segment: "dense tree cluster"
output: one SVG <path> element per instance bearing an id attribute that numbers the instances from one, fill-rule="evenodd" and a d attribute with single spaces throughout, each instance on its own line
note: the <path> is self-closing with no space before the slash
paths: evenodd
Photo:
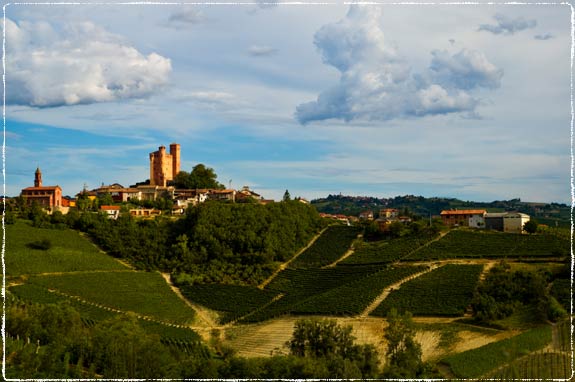
<path id="1" fill-rule="evenodd" d="M 123 213 L 117 220 L 109 219 L 102 214 L 72 210 L 66 215 L 56 212 L 49 216 L 40 209 L 32 209 L 28 216 L 35 226 L 47 228 L 69 227 L 88 233 L 99 246 L 113 256 L 128 260 L 139 269 L 150 270 L 156 269 L 177 274 L 177 279 L 183 282 L 196 283 L 258 284 L 271 274 L 279 262 L 286 261 L 309 241 L 325 224 L 313 208 L 297 201 L 290 201 L 265 205 L 209 202 L 188 209 L 184 217 L 176 220 L 160 216 L 154 219 L 139 219 Z"/>
<path id="2" fill-rule="evenodd" d="M 352 326 L 339 326 L 335 320 L 325 319 L 304 319 L 296 322 L 292 338 L 287 344 L 291 355 L 302 358 L 311 359 L 320 364 L 325 364 L 324 368 L 328 372 L 327 377 L 334 378 L 376 378 L 378 374 L 378 361 L 376 349 L 373 345 L 359 345 L 354 343 L 355 337 L 351 335 Z"/>
<path id="3" fill-rule="evenodd" d="M 207 167 L 203 164 L 199 164 L 193 167 L 192 172 L 181 171 L 176 175 L 172 183 L 176 188 L 187 189 L 222 189 L 225 187 L 217 181 L 217 176 L 214 169 Z"/>
<path id="4" fill-rule="evenodd" d="M 84 323 L 77 311 L 65 304 L 51 305 L 32 305 L 12 300 L 7 309 L 6 346 L 7 360 L 6 371 L 9 378 L 96 378 L 113 379 L 140 378 L 144 379 L 167 378 L 183 379 L 198 378 L 250 378 L 267 379 L 288 378 L 293 379 L 316 378 L 381 378 L 377 351 L 373 345 L 357 345 L 349 326 L 341 327 L 332 320 L 298 320 L 291 340 L 286 344 L 290 354 L 284 354 L 281 350 L 270 358 L 239 358 L 217 340 L 213 341 L 211 350 L 197 343 L 198 351 L 183 352 L 176 347 L 164 345 L 159 336 L 146 333 L 138 324 L 136 320 L 128 316 L 118 316 L 91 326 Z M 396 356 L 404 350 L 398 349 Z"/>
<path id="5" fill-rule="evenodd" d="M 472 301 L 472 305 L 476 318 L 481 321 L 487 322 L 504 318 L 509 316 L 522 306 L 534 306 L 540 320 L 557 320 L 566 314 L 564 310 L 556 300 L 549 293 L 548 284 L 551 277 L 549 273 L 520 270 L 512 271 L 508 263 L 502 262 L 492 268 L 484 280 L 478 287 Z"/>

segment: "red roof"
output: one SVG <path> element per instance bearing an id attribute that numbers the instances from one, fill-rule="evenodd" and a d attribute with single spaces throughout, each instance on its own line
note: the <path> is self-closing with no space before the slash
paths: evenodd
<path id="1" fill-rule="evenodd" d="M 485 214 L 486 210 L 445 210 L 441 212 L 441 215 L 466 215 Z"/>
<path id="2" fill-rule="evenodd" d="M 100 206 L 100 209 L 105 211 L 109 211 L 120 210 L 120 206 L 110 206 L 102 205 L 104 206 Z"/>
<path id="3" fill-rule="evenodd" d="M 61 189 L 60 186 L 44 186 L 40 187 L 28 187 L 22 190 L 25 191 L 35 191 L 48 190 Z"/>

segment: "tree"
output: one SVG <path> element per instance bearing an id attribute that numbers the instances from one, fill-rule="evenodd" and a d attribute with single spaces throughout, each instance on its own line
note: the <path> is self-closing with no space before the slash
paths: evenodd
<path id="1" fill-rule="evenodd" d="M 532 219 L 531 219 L 525 223 L 522 229 L 528 233 L 532 234 L 537 232 L 538 224 L 536 220 Z"/>
<path id="2" fill-rule="evenodd" d="M 421 357 L 422 355 L 421 345 L 415 341 L 415 329 L 410 312 L 406 312 L 401 316 L 395 309 L 391 309 L 387 316 L 388 326 L 383 334 L 387 342 L 387 353 L 388 363 L 384 372 L 384 376 L 390 378 L 413 378 L 421 375 L 424 369 Z"/>
<path id="3" fill-rule="evenodd" d="M 378 372 L 378 357 L 375 348 L 371 345 L 358 345 L 354 344 L 355 338 L 351 333 L 352 326 L 339 326 L 335 320 L 325 319 L 304 319 L 296 322 L 294 331 L 291 340 L 286 343 L 292 356 L 325 361 L 330 376 L 336 378 L 374 378 Z"/>
<path id="4" fill-rule="evenodd" d="M 286 188 L 286 190 L 283 196 L 283 201 L 290 201 L 291 199 L 291 197 L 289 192 Z"/>
<path id="5" fill-rule="evenodd" d="M 173 183 L 176 188 L 193 189 L 222 189 L 225 187 L 217 181 L 217 176 L 215 172 L 212 168 L 207 167 L 203 164 L 199 164 L 194 167 L 190 173 L 184 171 L 180 171 L 173 180 Z"/>

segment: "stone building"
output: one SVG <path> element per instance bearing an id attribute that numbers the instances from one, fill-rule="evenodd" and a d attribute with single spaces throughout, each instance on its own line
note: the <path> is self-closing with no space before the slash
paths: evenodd
<path id="1" fill-rule="evenodd" d="M 153 152 L 149 154 L 150 158 L 150 185 L 166 187 L 168 182 L 174 179 L 174 178 L 180 171 L 180 145 L 176 143 L 171 143 L 170 148 L 169 155 L 166 151 L 165 146 L 160 146 L 158 151 Z"/>
<path id="2" fill-rule="evenodd" d="M 34 186 L 22 189 L 21 196 L 25 198 L 28 206 L 35 202 L 43 208 L 49 209 L 51 211 L 60 209 L 62 206 L 62 189 L 58 186 L 42 186 L 42 172 L 38 167 L 35 174 Z"/>

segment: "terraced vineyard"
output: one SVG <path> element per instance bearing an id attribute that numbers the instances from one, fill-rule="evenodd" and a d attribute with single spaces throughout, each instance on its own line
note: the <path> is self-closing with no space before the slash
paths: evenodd
<path id="1" fill-rule="evenodd" d="M 377 272 L 383 268 L 380 266 L 368 266 L 358 267 L 336 266 L 337 267 L 322 269 L 317 268 L 301 269 L 287 269 L 283 271 L 267 286 L 266 290 L 272 291 L 283 296 L 277 300 L 262 309 L 257 311 L 253 314 L 242 319 L 243 322 L 258 322 L 285 314 L 292 313 L 296 308 L 296 306 L 317 295 L 365 277 Z"/>
<path id="2" fill-rule="evenodd" d="M 122 311 L 130 311 L 142 315 L 152 317 L 159 320 L 181 324 L 192 322 L 194 317 L 194 311 L 189 307 L 172 292 L 159 273 L 141 272 L 98 272 L 96 273 L 67 274 L 57 275 L 32 277 L 27 281 L 31 284 L 55 290 L 65 295 L 76 296 L 80 299 Z"/>
<path id="3" fill-rule="evenodd" d="M 563 353 L 546 352 L 533 354 L 521 358 L 507 366 L 488 375 L 490 379 L 500 380 L 521 379 L 542 379 L 546 380 L 553 379 L 560 379 L 567 380 L 571 375 L 571 358 L 569 354 Z"/>
<path id="4" fill-rule="evenodd" d="M 440 240 L 436 241 L 406 257 L 405 260 L 411 261 L 415 260 L 422 261 L 455 258 L 494 258 L 511 257 L 515 258 L 522 257 L 560 257 L 569 255 L 570 244 L 568 240 L 556 236 L 539 234 L 533 235 L 516 234 L 493 232 L 483 232 L 460 230 L 455 230 L 450 232 Z"/>
<path id="5" fill-rule="evenodd" d="M 316 295 L 297 305 L 291 309 L 291 313 L 300 314 L 339 315 L 358 315 L 387 287 L 413 274 L 423 271 L 427 267 L 419 266 L 401 266 L 403 267 L 388 268 L 362 278 L 358 280 Z"/>
<path id="6" fill-rule="evenodd" d="M 415 279 L 407 282 L 398 289 L 392 292 L 371 314 L 377 316 L 386 316 L 390 309 L 395 308 L 400 312 L 409 311 L 415 316 L 460 316 L 464 314 L 466 308 L 469 304 L 483 268 L 483 265 L 464 265 L 448 264 Z"/>
<path id="7" fill-rule="evenodd" d="M 343 260 L 340 264 L 350 265 L 383 264 L 394 262 L 404 257 L 413 251 L 437 237 L 438 236 L 430 233 L 422 233 L 422 234 L 403 237 L 371 243 L 363 243 L 356 248 L 353 255 Z"/>
<path id="8" fill-rule="evenodd" d="M 47 304 L 56 303 L 67 303 L 79 312 L 84 322 L 87 326 L 92 326 L 101 321 L 115 317 L 119 313 L 108 310 L 90 303 L 79 301 L 78 299 L 68 298 L 61 294 L 51 292 L 45 287 L 34 284 L 23 284 L 14 286 L 9 289 L 11 293 L 23 300 L 35 303 Z M 181 343 L 195 343 L 200 341 L 200 336 L 191 329 L 165 325 L 148 320 L 138 319 L 139 324 L 149 333 L 159 334 L 162 340 Z"/>
<path id="9" fill-rule="evenodd" d="M 220 318 L 220 323 L 226 323 L 234 320 L 270 302 L 277 294 L 277 292 L 267 290 L 263 290 L 250 286 L 208 284 L 206 285 L 184 285 L 180 286 L 180 290 L 185 297 L 191 301 L 212 309 L 224 313 Z"/>
<path id="10" fill-rule="evenodd" d="M 345 254 L 360 232 L 359 227 L 337 226 L 332 226 L 327 229 L 314 243 L 290 264 L 290 268 L 306 268 L 321 267 L 333 263 Z"/>
<path id="11" fill-rule="evenodd" d="M 551 341 L 551 326 L 543 326 L 535 328 L 511 338 L 493 343 L 445 358 L 443 361 L 448 364 L 455 375 L 460 378 L 477 378 L 485 375 L 495 369 L 515 360 L 522 355 L 542 349 L 547 344 Z"/>

